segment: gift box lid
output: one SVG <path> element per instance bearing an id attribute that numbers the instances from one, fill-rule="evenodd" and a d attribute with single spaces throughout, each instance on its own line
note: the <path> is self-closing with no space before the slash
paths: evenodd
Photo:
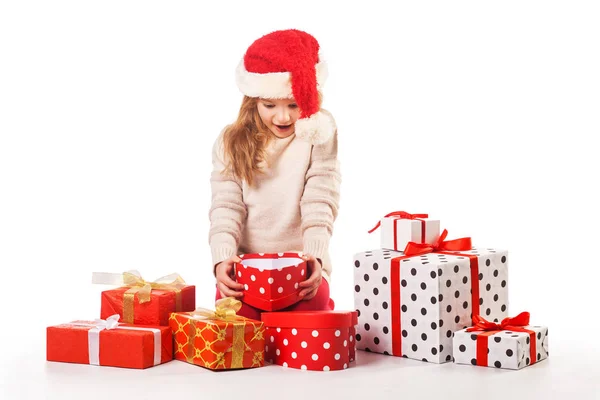
<path id="1" fill-rule="evenodd" d="M 345 311 L 299 311 L 297 312 L 292 311 L 288 312 L 272 312 L 262 313 L 261 318 L 266 327 L 293 328 L 331 328 L 350 327 L 355 325 L 354 320 L 354 315 L 357 312 Z"/>
<path id="2" fill-rule="evenodd" d="M 358 312 L 356 311 L 352 311 L 351 313 L 352 321 L 352 325 L 354 326 L 358 324 Z"/>

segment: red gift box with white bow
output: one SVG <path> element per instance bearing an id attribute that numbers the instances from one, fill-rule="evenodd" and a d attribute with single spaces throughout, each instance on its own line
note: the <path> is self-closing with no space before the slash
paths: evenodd
<path id="1" fill-rule="evenodd" d="M 356 312 L 344 311 L 308 311 L 306 312 L 285 312 L 263 313 L 261 317 L 266 327 L 265 342 L 265 359 L 272 363 L 286 367 L 306 370 L 323 371 L 344 370 L 350 365 L 350 353 L 354 346 L 354 339 L 350 333 L 356 321 Z"/>
<path id="2" fill-rule="evenodd" d="M 76 321 L 47 328 L 47 360 L 52 361 L 129 368 L 143 369 L 171 361 L 173 357 L 173 344 L 171 328 L 162 326 L 136 326 L 118 323 L 119 315 L 115 314 L 105 320 L 85 321 Z"/>
<path id="3" fill-rule="evenodd" d="M 307 279 L 307 266 L 306 262 L 299 253 L 259 253 L 257 254 L 246 254 L 238 256 L 243 260 L 239 263 L 235 263 L 235 274 L 237 282 L 244 285 L 244 295 L 242 302 L 265 311 L 281 310 L 294 304 L 301 300 L 299 296 L 300 288 L 299 283 Z"/>

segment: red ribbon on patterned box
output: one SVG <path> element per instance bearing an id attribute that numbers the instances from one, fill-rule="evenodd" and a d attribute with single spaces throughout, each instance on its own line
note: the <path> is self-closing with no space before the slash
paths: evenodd
<path id="1" fill-rule="evenodd" d="M 404 256 L 396 257 L 391 260 L 391 267 L 390 276 L 392 292 L 392 304 L 391 308 L 392 318 L 392 352 L 394 356 L 402 356 L 401 315 L 401 298 L 400 293 L 401 289 L 400 268 L 400 261 L 418 255 L 430 253 L 448 254 L 458 256 L 465 256 L 469 258 L 471 270 L 472 302 L 472 311 L 473 315 L 479 315 L 479 280 L 478 257 L 471 254 L 453 253 L 455 251 L 463 251 L 472 249 L 470 237 L 444 241 L 448 234 L 445 228 L 441 235 L 433 244 L 409 242 L 404 251 Z"/>
<path id="2" fill-rule="evenodd" d="M 393 217 L 395 220 L 393 226 L 393 234 L 394 250 L 398 250 L 397 247 L 397 224 L 398 220 L 403 219 L 417 220 L 421 222 L 421 242 L 425 242 L 426 222 L 420 218 L 428 218 L 428 214 L 412 214 L 402 211 L 396 211 L 387 214 L 382 218 Z M 381 224 L 380 220 L 375 227 L 368 231 L 369 234 L 373 232 L 379 228 Z"/>
<path id="3" fill-rule="evenodd" d="M 484 331 L 477 335 L 477 341 L 476 360 L 478 366 L 488 366 L 488 344 L 489 336 L 505 330 L 509 331 L 522 332 L 528 333 L 530 337 L 530 356 L 531 364 L 536 363 L 536 333 L 523 327 L 529 325 L 530 316 L 530 312 L 523 312 L 515 317 L 503 319 L 500 324 L 488 321 L 479 315 L 473 316 L 474 326 L 467 328 L 466 332 Z"/>

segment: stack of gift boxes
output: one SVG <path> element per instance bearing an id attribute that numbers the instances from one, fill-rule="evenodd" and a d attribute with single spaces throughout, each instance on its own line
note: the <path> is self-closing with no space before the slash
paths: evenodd
<path id="1" fill-rule="evenodd" d="M 344 370 L 356 359 L 356 349 L 436 363 L 452 362 L 518 370 L 548 357 L 548 328 L 530 325 L 527 311 L 508 319 L 508 252 L 500 249 L 472 247 L 470 238 L 447 240 L 448 231 L 440 229 L 440 221 L 431 219 L 425 214 L 394 212 L 385 216 L 370 232 L 380 228 L 382 248 L 357 254 L 353 259 L 355 311 L 323 311 L 303 312 L 281 311 L 299 301 L 299 283 L 306 279 L 309 272 L 301 253 L 254 254 L 240 255 L 241 262 L 235 264 L 235 279 L 244 286 L 244 302 L 263 311 L 260 322 L 236 315 L 242 305 L 238 300 L 227 298 L 218 300 L 214 310 L 195 307 L 195 287 L 187 284 L 176 273 L 148 283 L 135 271 L 120 274 L 96 273 L 94 283 L 117 285 L 121 287 L 102 292 L 100 318 L 93 321 L 77 321 L 47 328 L 47 360 L 132 368 L 148 368 L 174 359 L 212 369 L 231 369 L 261 367 L 267 362 L 285 367 L 319 371 Z"/>
<path id="2" fill-rule="evenodd" d="M 246 319 L 235 315 L 241 304 L 230 298 L 218 302 L 215 311 L 195 308 L 195 286 L 187 285 L 176 273 L 147 283 L 135 270 L 121 274 L 99 273 L 94 276 L 94 283 L 124 285 L 120 288 L 102 291 L 100 318 L 93 321 L 77 321 L 47 328 L 47 360 L 128 368 L 147 368 L 176 359 L 214 369 L 249 368 L 263 365 L 264 340 L 264 328 L 262 322 Z"/>
<path id="3" fill-rule="evenodd" d="M 426 214 L 411 214 L 401 211 L 388 214 L 370 232 L 380 228 L 381 249 L 359 253 L 354 256 L 355 307 L 359 314 L 359 323 L 356 336 L 357 349 L 437 363 L 451 362 L 514 369 L 519 369 L 548 357 L 547 327 L 529 326 L 529 313 L 523 313 L 514 318 L 508 318 L 508 252 L 500 249 L 472 247 L 470 238 L 447 240 L 447 230 L 440 231 L 440 220 L 428 219 Z"/>
<path id="4" fill-rule="evenodd" d="M 122 286 L 102 292 L 100 318 L 92 321 L 77 321 L 47 328 L 47 357 L 49 361 L 67 362 L 129 368 L 145 368 L 168 362 L 174 359 L 216 370 L 262 367 L 266 361 L 286 367 L 309 370 L 326 371 L 347 369 L 355 358 L 355 328 L 358 322 L 356 311 L 285 312 L 281 310 L 299 301 L 299 283 L 307 278 L 307 265 L 300 253 L 260 254 L 240 255 L 242 261 L 234 266 L 237 280 L 244 285 L 244 302 L 265 311 L 261 322 L 236 315 L 243 303 L 232 298 L 217 300 L 214 310 L 195 307 L 195 287 L 187 284 L 176 273 L 151 282 L 145 281 L 136 270 L 121 274 L 94 273 L 93 283 Z"/>

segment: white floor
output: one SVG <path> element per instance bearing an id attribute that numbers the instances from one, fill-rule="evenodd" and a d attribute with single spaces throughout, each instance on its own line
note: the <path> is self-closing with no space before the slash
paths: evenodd
<path id="1" fill-rule="evenodd" d="M 215 372 L 177 361 L 144 370 L 134 370 L 45 362 L 45 342 L 39 337 L 34 343 L 18 342 L 13 346 L 3 346 L 0 362 L 1 373 L 0 400 L 23 399 L 169 399 L 276 399 L 394 399 L 398 398 L 491 399 L 600 399 L 600 374 L 597 367 L 600 360 L 600 346 L 592 347 L 595 338 L 587 338 L 588 342 L 566 340 L 550 342 L 550 358 L 533 366 L 517 371 L 449 364 L 439 365 L 358 351 L 357 364 L 345 371 L 323 372 L 300 371 L 271 365 L 259 369 Z"/>

